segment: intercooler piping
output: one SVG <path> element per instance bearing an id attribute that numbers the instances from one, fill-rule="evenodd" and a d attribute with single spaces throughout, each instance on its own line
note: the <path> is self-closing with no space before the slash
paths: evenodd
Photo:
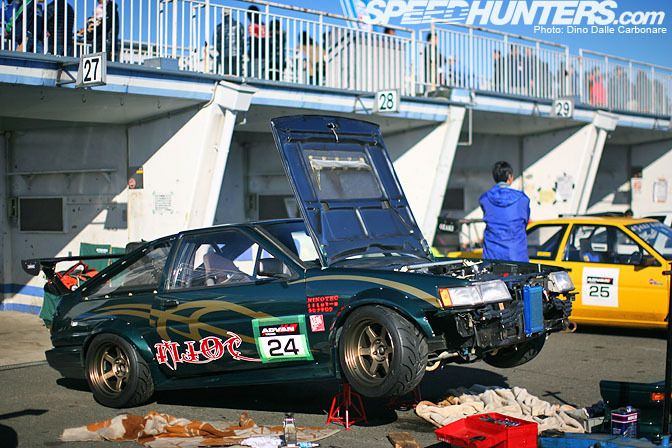
<path id="1" fill-rule="evenodd" d="M 435 371 L 437 369 L 441 366 L 442 361 L 455 356 L 459 356 L 457 352 L 450 353 L 445 351 L 437 355 L 436 357 L 428 359 L 428 363 L 425 370 L 429 372 Z"/>

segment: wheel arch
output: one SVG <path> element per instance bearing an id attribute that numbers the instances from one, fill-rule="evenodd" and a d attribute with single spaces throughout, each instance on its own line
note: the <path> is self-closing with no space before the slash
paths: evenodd
<path id="1" fill-rule="evenodd" d="M 154 361 L 154 356 L 151 348 L 144 337 L 132 326 L 130 322 L 113 319 L 115 320 L 107 320 L 100 323 L 93 329 L 87 337 L 82 345 L 81 360 L 82 365 L 86 366 L 86 357 L 88 349 L 95 338 L 104 334 L 112 334 L 123 339 L 131 345 L 136 350 L 138 354 L 148 365 L 152 375 L 153 380 L 156 386 L 167 379 L 160 370 Z"/>
<path id="2" fill-rule="evenodd" d="M 377 288 L 372 290 L 368 290 L 354 296 L 343 310 L 336 317 L 330 337 L 330 342 L 335 346 L 338 342 L 340 331 L 348 317 L 357 309 L 366 306 L 381 306 L 393 310 L 399 314 L 421 330 L 425 337 L 430 338 L 436 336 L 426 316 L 426 312 L 416 301 L 420 299 L 409 298 L 397 291 L 381 288 Z M 401 300 L 405 302 L 403 305 L 400 304 Z"/>

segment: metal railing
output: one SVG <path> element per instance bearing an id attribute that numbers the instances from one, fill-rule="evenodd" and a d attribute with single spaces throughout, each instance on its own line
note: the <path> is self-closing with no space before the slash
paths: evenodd
<path id="1" fill-rule="evenodd" d="M 607 109 L 666 116 L 671 114 L 672 71 L 668 68 L 585 50 L 580 50 L 581 57 L 580 61 L 581 65 L 583 101 L 593 106 Z"/>
<path id="2" fill-rule="evenodd" d="M 360 21 L 333 14 L 256 0 L 48 0 L 4 0 L 0 18 L 3 33 L 0 49 L 75 57 L 92 52 L 105 52 L 109 60 L 140 65 L 150 58 L 168 58 L 178 69 L 231 76 L 366 92 L 398 88 L 402 95 L 440 95 L 450 88 L 464 88 L 505 95 L 547 100 L 570 96 L 584 104 L 608 110 L 668 116 L 672 113 L 672 69 L 583 50 L 574 55 L 564 45 L 466 25 L 434 24 L 428 29 L 418 31 L 397 27 L 371 29 Z"/>
<path id="3" fill-rule="evenodd" d="M 504 94 L 549 99 L 567 95 L 570 88 L 562 75 L 569 53 L 567 47 L 557 44 L 464 25 L 438 25 L 422 31 L 424 39 L 418 46 L 422 63 L 418 71 L 423 91 L 445 86 L 487 91 Z"/>

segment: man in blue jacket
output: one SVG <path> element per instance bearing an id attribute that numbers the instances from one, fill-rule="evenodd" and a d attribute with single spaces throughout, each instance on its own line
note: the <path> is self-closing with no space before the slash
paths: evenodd
<path id="1" fill-rule="evenodd" d="M 527 262 L 529 259 L 527 249 L 526 227 L 530 216 L 529 198 L 521 191 L 511 188 L 513 180 L 513 171 L 511 165 L 503 160 L 494 164 L 492 174 L 496 184 L 490 190 L 481 195 L 479 202 L 484 214 L 484 220 L 486 225 L 483 244 L 483 259 L 491 259 Z"/>

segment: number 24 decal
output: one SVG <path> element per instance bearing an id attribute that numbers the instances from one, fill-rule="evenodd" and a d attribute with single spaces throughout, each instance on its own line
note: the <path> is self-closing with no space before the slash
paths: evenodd
<path id="1" fill-rule="evenodd" d="M 288 339 L 283 349 L 282 342 L 277 339 L 270 339 L 267 341 L 269 349 L 269 354 L 272 356 L 284 356 L 290 353 L 294 355 L 299 355 L 299 350 L 296 346 L 294 339 L 293 339 Z"/>

